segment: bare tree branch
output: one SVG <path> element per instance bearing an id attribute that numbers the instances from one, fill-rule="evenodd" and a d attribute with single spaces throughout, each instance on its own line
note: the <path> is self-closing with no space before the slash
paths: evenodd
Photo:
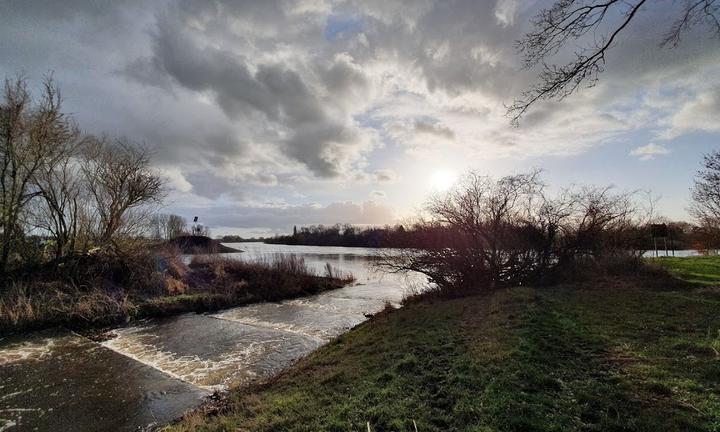
<path id="1" fill-rule="evenodd" d="M 530 69 L 540 65 L 539 82 L 526 91 L 506 109 L 512 125 L 517 126 L 522 116 L 538 101 L 553 99 L 561 100 L 573 93 L 583 85 L 591 87 L 596 84 L 599 76 L 604 70 L 606 55 L 616 41 L 619 34 L 625 30 L 641 11 L 650 6 L 651 1 L 645 0 L 557 0 L 551 7 L 540 12 L 532 21 L 535 31 L 526 34 L 516 44 L 517 50 L 523 57 L 524 68 Z M 681 15 L 661 41 L 661 46 L 677 46 L 683 33 L 693 26 L 708 25 L 716 37 L 720 37 L 720 0 L 690 0 L 683 7 Z M 548 63 L 549 59 L 568 47 L 570 43 L 581 39 L 587 35 L 601 34 L 592 45 L 575 51 L 573 61 L 560 65 Z M 617 16 L 622 17 L 606 31 L 602 30 Z"/>

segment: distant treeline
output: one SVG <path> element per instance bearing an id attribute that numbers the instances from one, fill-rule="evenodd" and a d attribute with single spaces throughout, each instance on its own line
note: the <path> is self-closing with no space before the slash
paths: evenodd
<path id="1" fill-rule="evenodd" d="M 350 225 L 337 224 L 332 226 L 314 225 L 299 228 L 295 227 L 292 235 L 281 235 L 273 238 L 245 239 L 238 236 L 223 236 L 220 241 L 229 242 L 258 241 L 273 244 L 324 246 L 364 247 L 377 248 L 384 247 L 395 248 L 420 247 L 427 242 L 429 237 L 433 237 L 435 245 L 451 239 L 442 224 L 432 226 L 416 224 L 406 226 L 400 225 L 377 227 L 357 227 Z M 699 226 L 685 222 L 667 222 L 669 236 L 665 239 L 659 238 L 654 242 L 649 226 L 636 227 L 634 247 L 640 250 L 653 250 L 656 244 L 659 249 L 664 250 L 666 243 L 669 250 L 684 250 L 688 249 L 705 250 L 720 248 L 720 237 L 709 232 Z"/>
<path id="2" fill-rule="evenodd" d="M 292 235 L 277 236 L 273 238 L 265 239 L 265 243 L 295 245 L 330 246 L 359 247 L 369 247 L 373 248 L 386 247 L 398 248 L 403 247 L 412 247 L 416 245 L 415 239 L 419 237 L 415 227 L 406 228 L 402 225 L 378 227 L 360 227 L 336 224 L 332 226 L 314 225 L 299 228 L 295 227 Z"/>
<path id="3" fill-rule="evenodd" d="M 251 238 L 244 238 L 238 235 L 226 235 L 224 236 L 220 236 L 216 238 L 221 242 L 229 243 L 252 242 L 265 242 L 265 237 Z"/>

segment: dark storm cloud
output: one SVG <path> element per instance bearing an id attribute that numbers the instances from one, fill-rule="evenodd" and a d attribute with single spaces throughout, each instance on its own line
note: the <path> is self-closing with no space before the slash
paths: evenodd
<path id="1" fill-rule="evenodd" d="M 345 151 L 351 151 L 354 146 L 363 145 L 361 136 L 344 112 L 331 113 L 332 103 L 321 93 L 324 89 L 335 97 L 341 97 L 366 84 L 362 73 L 341 58 L 336 61 L 322 61 L 329 64 L 315 64 L 315 70 L 322 78 L 320 84 L 326 88 L 313 88 L 299 72 L 283 61 L 255 65 L 244 55 L 201 42 L 202 36 L 187 26 L 187 13 L 183 10 L 180 15 L 168 13 L 162 15 L 154 36 L 152 57 L 136 65 L 148 83 L 161 83 L 162 79 L 157 74 L 165 74 L 187 89 L 212 93 L 218 104 L 230 119 L 241 119 L 260 113 L 287 137 L 274 141 L 288 156 L 302 163 L 319 177 L 333 177 L 339 175 L 344 167 Z M 210 5 L 210 13 L 221 13 L 217 5 Z M 147 73 L 154 66 L 155 75 Z M 192 10 L 199 8 L 194 2 Z"/>

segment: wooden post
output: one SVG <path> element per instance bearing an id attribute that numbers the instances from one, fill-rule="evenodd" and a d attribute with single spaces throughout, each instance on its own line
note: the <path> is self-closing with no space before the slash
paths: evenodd
<path id="1" fill-rule="evenodd" d="M 653 236 L 654 247 L 655 255 L 656 259 L 658 257 L 657 240 L 657 238 Z"/>

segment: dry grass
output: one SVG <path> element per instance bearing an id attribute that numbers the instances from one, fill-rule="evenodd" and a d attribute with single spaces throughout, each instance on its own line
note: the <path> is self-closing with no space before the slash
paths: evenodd
<path id="1" fill-rule="evenodd" d="M 217 255 L 206 255 L 194 257 L 190 265 L 195 275 L 195 284 L 205 284 L 210 286 L 212 291 L 223 291 L 239 281 L 245 281 L 245 294 L 262 301 L 273 301 L 318 293 L 330 289 L 341 287 L 355 280 L 351 274 L 342 274 L 338 271 L 329 267 L 325 276 L 320 276 L 308 266 L 301 257 L 289 254 L 276 254 L 271 256 L 259 258 L 251 261 L 245 261 Z"/>
<path id="2" fill-rule="evenodd" d="M 14 330 L 37 328 L 60 325 L 77 326 L 82 325 L 94 326 L 111 324 L 124 321 L 135 313 L 136 307 L 127 295 L 120 293 L 112 293 L 99 289 L 87 291 L 59 282 L 22 281 L 10 283 L 0 297 L 0 334 Z"/>
<path id="3" fill-rule="evenodd" d="M 171 250 L 122 257 L 86 256 L 73 261 L 61 263 L 54 269 L 47 269 L 6 280 L 0 292 L 0 334 L 58 326 L 78 329 L 121 324 L 135 318 L 170 315 L 187 312 L 206 312 L 261 301 L 276 301 L 313 294 L 343 286 L 352 281 L 352 275 L 342 273 L 330 267 L 324 277 L 310 270 L 300 256 L 278 255 L 251 262 L 238 261 L 218 255 L 196 256 L 189 267 L 183 263 L 179 255 Z"/>

